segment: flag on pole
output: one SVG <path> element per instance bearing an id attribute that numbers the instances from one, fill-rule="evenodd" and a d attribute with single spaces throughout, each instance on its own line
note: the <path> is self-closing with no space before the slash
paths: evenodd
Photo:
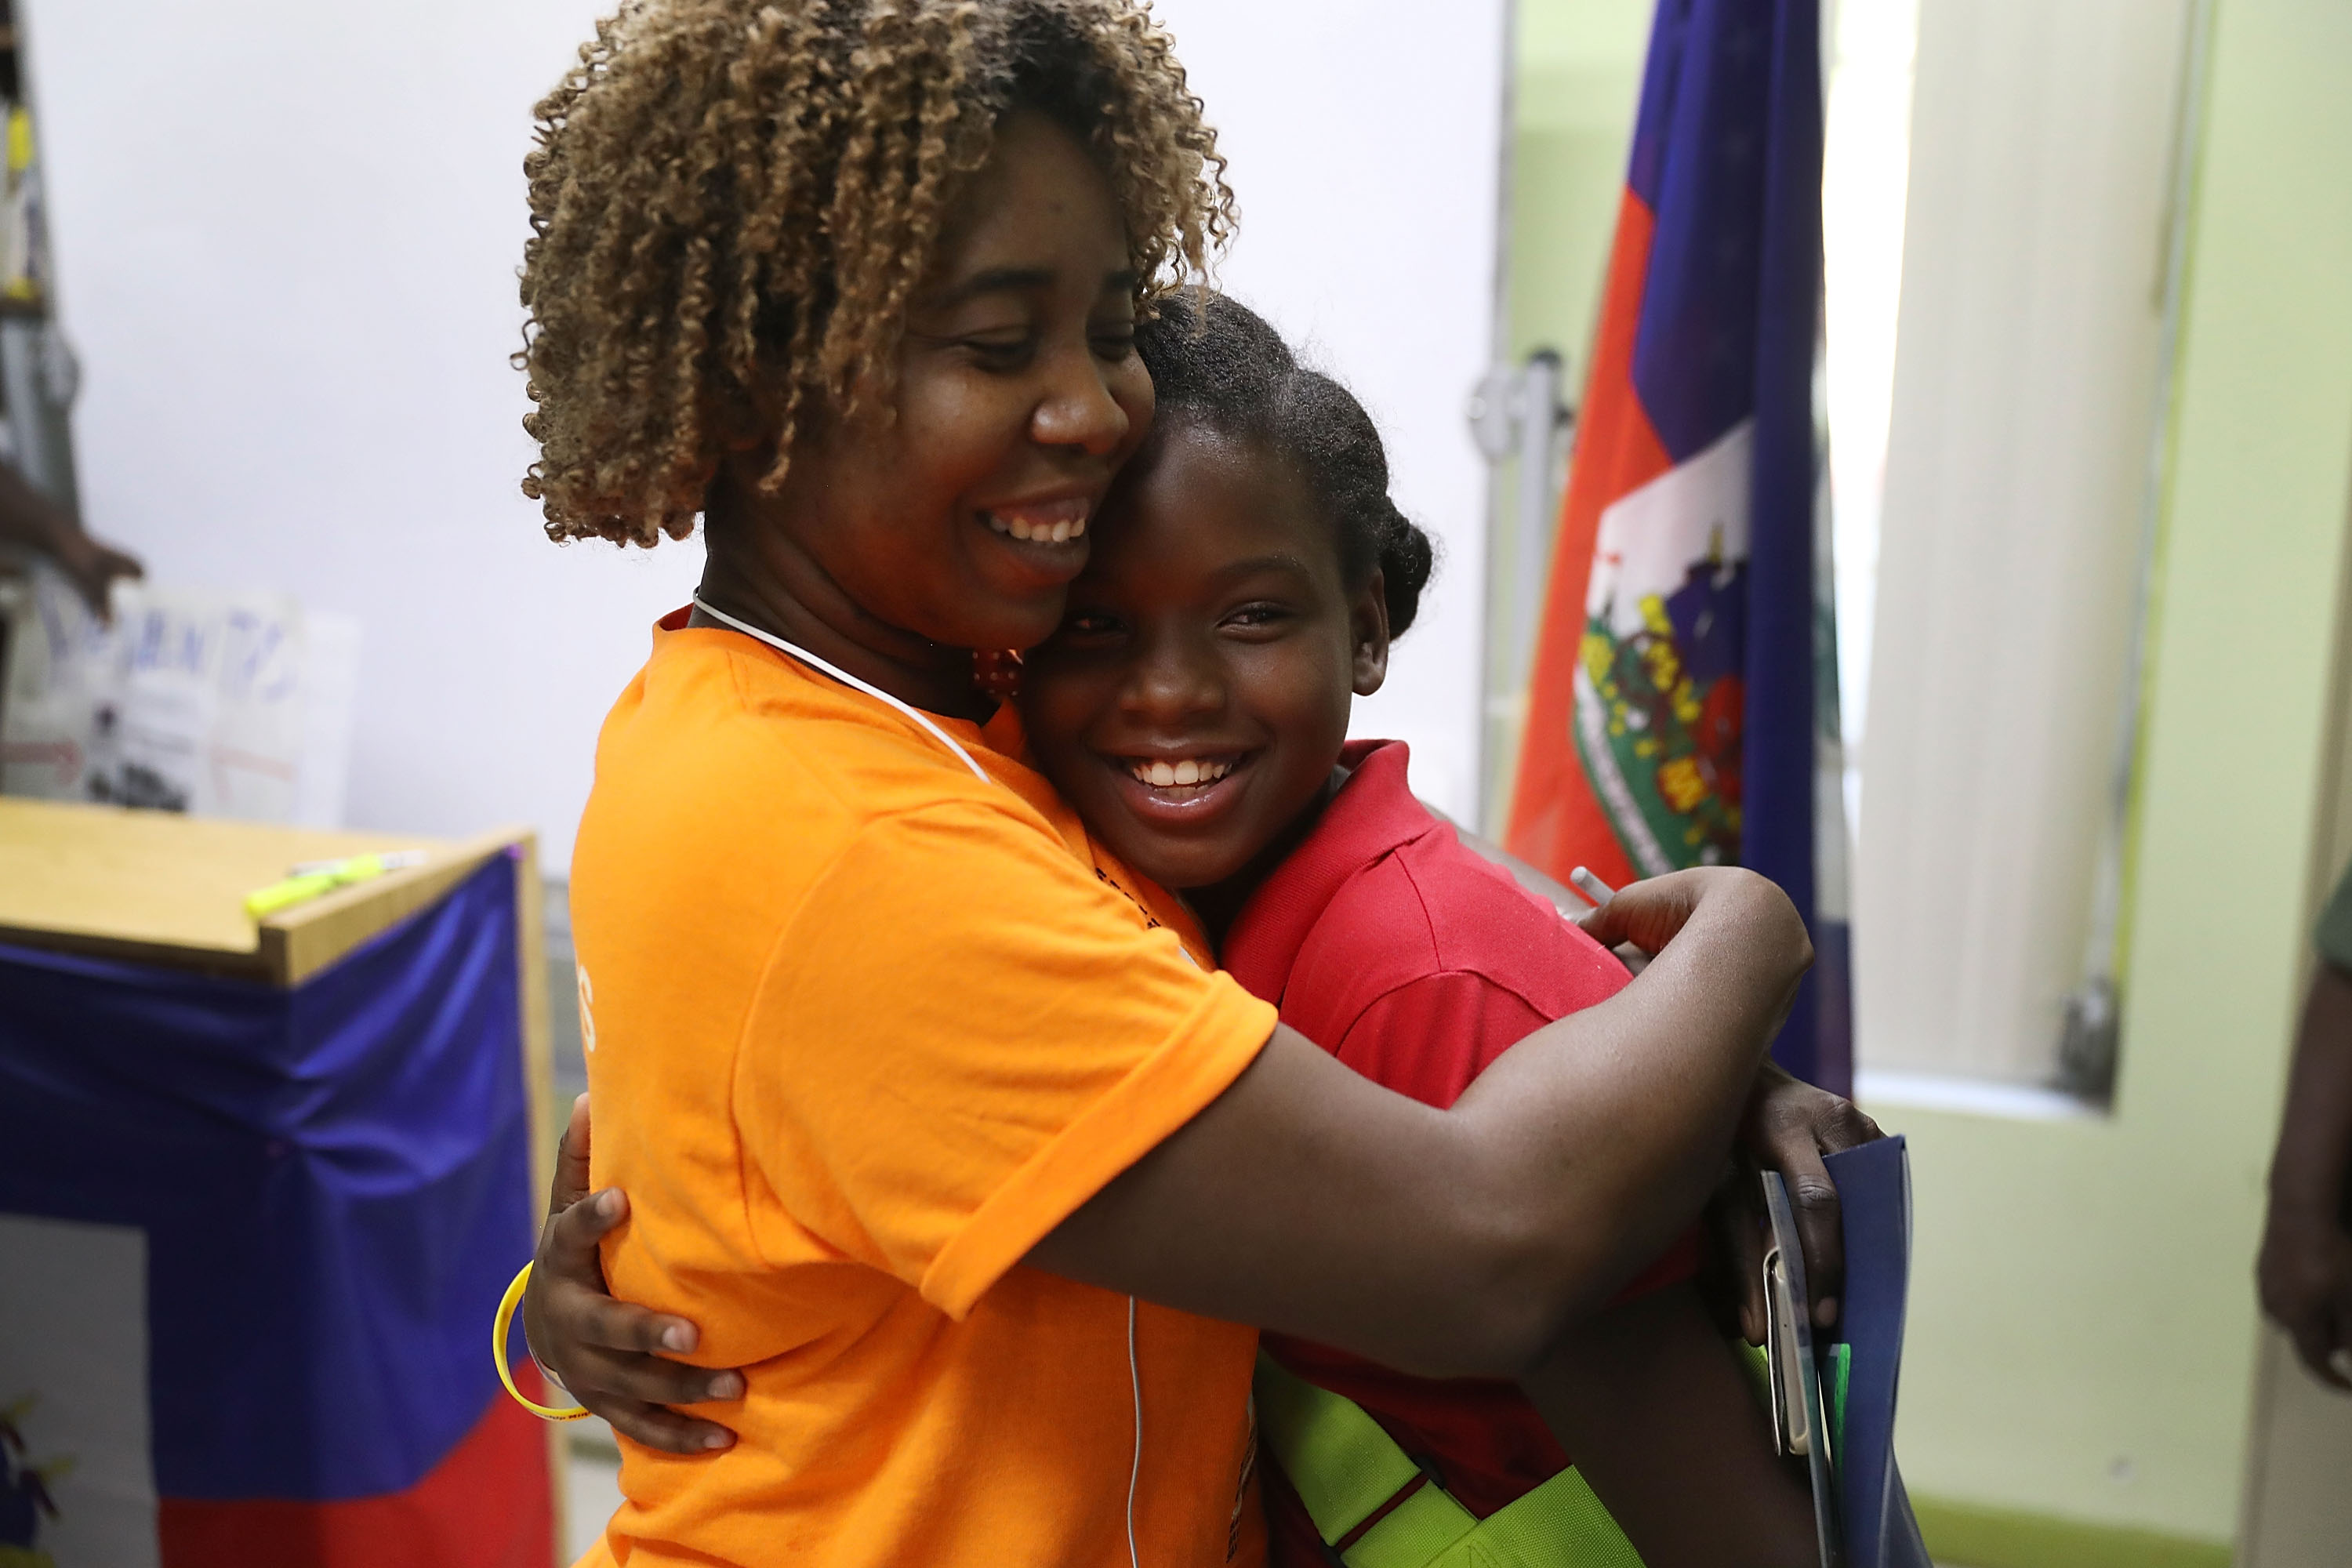
<path id="1" fill-rule="evenodd" d="M 1774 1052 L 1792 1072 L 1842 1091 L 1850 1084 L 1843 937 L 1820 913 L 1843 913 L 1843 887 L 1822 887 L 1816 851 L 1843 876 L 1837 823 L 1834 766 L 1834 640 L 1826 609 L 1827 552 L 1816 540 L 1822 455 L 1813 401 L 1821 293 L 1822 84 L 1818 0 L 1660 0 L 1541 626 L 1507 837 L 1512 851 L 1559 878 L 1581 863 L 1612 884 L 1700 864 L 1742 863 L 1780 883 L 1804 914 L 1824 959 L 1800 995 Z"/>

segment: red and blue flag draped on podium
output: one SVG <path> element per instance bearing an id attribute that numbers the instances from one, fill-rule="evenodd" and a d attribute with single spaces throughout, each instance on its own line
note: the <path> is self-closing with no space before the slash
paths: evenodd
<path id="1" fill-rule="evenodd" d="M 530 1111 L 522 1072 L 514 861 L 497 857 L 434 906 L 292 989 L 22 948 L 0 947 L 0 1409 L 8 1484 L 28 1500 L 0 1500 L 0 1563 L 158 1563 L 162 1568 L 391 1567 L 544 1568 L 554 1552 L 544 1428 L 501 1394 L 482 1341 L 509 1274 L 531 1247 Z"/>
<path id="2" fill-rule="evenodd" d="M 1774 1049 L 1790 1071 L 1843 1092 L 1851 1081 L 1843 921 L 1843 887 L 1819 885 L 1817 847 L 1839 867 L 1834 768 L 1834 642 L 1816 528 L 1821 454 L 1812 406 L 1821 288 L 1822 91 L 1817 0 L 1661 0 L 1653 31 L 1629 166 L 1556 547 L 1507 836 L 1511 850 L 1560 879 L 1581 863 L 1612 884 L 1698 864 L 1742 863 L 1780 883 L 1809 921 L 1820 957 Z"/>

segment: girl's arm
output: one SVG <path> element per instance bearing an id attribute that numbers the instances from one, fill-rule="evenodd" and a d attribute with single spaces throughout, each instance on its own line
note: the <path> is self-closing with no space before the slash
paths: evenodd
<path id="1" fill-rule="evenodd" d="M 1717 1334 L 1695 1289 L 1673 1285 L 1602 1311 L 1569 1331 L 1549 1356 L 1520 1379 L 1522 1386 L 1648 1568 L 1815 1568 L 1819 1562 L 1809 1478 L 1802 1465 L 1775 1457 L 1769 1415 L 1735 1350 Z"/>

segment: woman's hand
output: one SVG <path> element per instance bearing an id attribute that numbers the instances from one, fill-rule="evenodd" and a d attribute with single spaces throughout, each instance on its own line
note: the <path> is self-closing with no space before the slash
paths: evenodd
<path id="1" fill-rule="evenodd" d="M 627 1218 L 626 1198 L 617 1188 L 589 1194 L 589 1097 L 578 1098 L 559 1148 L 549 1207 L 523 1305 L 525 1331 L 535 1361 L 582 1404 L 621 1433 L 650 1447 L 687 1455 L 731 1446 L 735 1434 L 720 1426 L 667 1407 L 740 1398 L 744 1384 L 740 1372 L 701 1368 L 666 1359 L 656 1352 L 690 1353 L 698 1341 L 696 1327 L 685 1320 L 614 1300 L 606 1288 L 598 1243 Z"/>
<path id="2" fill-rule="evenodd" d="M 2256 1271 L 2263 1310 L 2293 1337 L 2299 1357 L 2314 1375 L 2339 1390 L 2352 1393 L 2352 1240 L 2335 1214 L 2321 1209 L 2298 1210 L 2273 1204 L 2267 1224 Z"/>
<path id="3" fill-rule="evenodd" d="M 1761 1268 L 1769 1230 L 1757 1172 L 1773 1169 L 1784 1177 L 1801 1245 L 1808 1289 L 1815 1325 L 1826 1329 L 1837 1321 L 1843 1268 L 1841 1209 L 1838 1194 L 1822 1157 L 1883 1138 L 1882 1130 L 1847 1100 L 1799 1079 L 1768 1060 L 1759 1074 L 1738 1127 L 1734 1171 L 1709 1208 L 1720 1260 L 1730 1272 L 1722 1292 L 1736 1307 L 1739 1331 L 1751 1344 L 1762 1344 L 1768 1322 Z"/>

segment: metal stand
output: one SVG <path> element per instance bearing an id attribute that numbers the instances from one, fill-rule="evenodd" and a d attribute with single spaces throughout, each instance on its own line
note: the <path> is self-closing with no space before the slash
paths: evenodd
<path id="1" fill-rule="evenodd" d="M 1494 493 L 1501 499 L 1488 554 L 1487 626 L 1482 685 L 1485 703 L 1479 795 L 1482 831 L 1494 837 L 1502 831 L 1548 583 L 1552 542 L 1557 531 L 1563 464 L 1574 416 L 1562 398 L 1565 368 L 1561 356 L 1549 348 L 1537 350 L 1518 367 L 1496 366 L 1472 396 L 1468 416 L 1474 438 L 1496 476 Z M 1503 465 L 1516 461 L 1516 472 L 1507 489 L 1500 483 Z"/>

